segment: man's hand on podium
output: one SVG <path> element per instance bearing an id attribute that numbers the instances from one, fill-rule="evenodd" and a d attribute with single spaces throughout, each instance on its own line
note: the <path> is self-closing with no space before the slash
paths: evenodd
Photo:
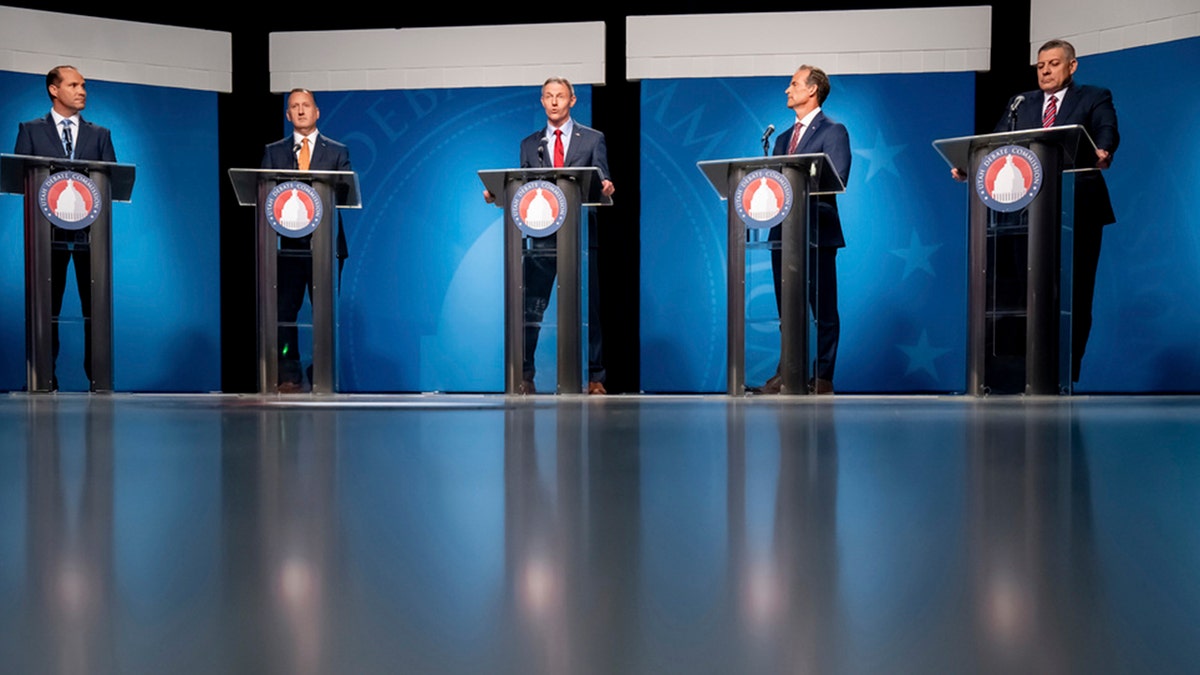
<path id="1" fill-rule="evenodd" d="M 967 178 L 966 174 L 961 170 L 957 168 L 952 168 L 951 173 L 952 178 L 957 181 L 962 182 L 966 182 Z"/>
<path id="2" fill-rule="evenodd" d="M 490 193 L 491 192 L 485 189 L 483 192 L 483 197 L 486 203 L 490 204 L 494 204 L 496 200 L 495 196 Z"/>

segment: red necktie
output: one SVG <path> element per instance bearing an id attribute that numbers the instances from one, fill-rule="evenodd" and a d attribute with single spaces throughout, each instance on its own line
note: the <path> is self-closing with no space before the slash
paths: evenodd
<path id="1" fill-rule="evenodd" d="M 803 124 L 799 121 L 795 123 L 789 143 L 787 154 L 791 155 L 796 153 L 796 152 L 803 128 Z"/>
<path id="2" fill-rule="evenodd" d="M 564 146 L 562 140 L 562 129 L 556 129 L 555 132 L 556 137 L 554 151 L 553 167 L 559 168 L 564 166 Z"/>
<path id="3" fill-rule="evenodd" d="M 1042 122 L 1044 128 L 1054 126 L 1056 118 L 1057 108 L 1057 97 L 1052 95 L 1048 98 Z"/>

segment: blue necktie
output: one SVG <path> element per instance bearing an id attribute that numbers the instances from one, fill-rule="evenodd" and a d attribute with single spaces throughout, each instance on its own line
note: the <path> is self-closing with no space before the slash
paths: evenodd
<path id="1" fill-rule="evenodd" d="M 68 158 L 73 159 L 73 145 L 71 132 L 70 128 L 72 124 L 71 120 L 65 118 L 62 123 L 63 129 L 63 145 L 65 153 Z"/>

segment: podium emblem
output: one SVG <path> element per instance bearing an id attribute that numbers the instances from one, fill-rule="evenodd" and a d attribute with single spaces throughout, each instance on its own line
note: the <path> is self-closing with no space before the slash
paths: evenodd
<path id="1" fill-rule="evenodd" d="M 43 214 L 54 226 L 69 230 L 80 230 L 91 225 L 101 213 L 102 201 L 98 187 L 90 178 L 83 174 L 71 171 L 64 171 L 50 176 L 43 182 L 38 193 L 38 204 Z"/>
<path id="2" fill-rule="evenodd" d="M 793 207 L 793 194 L 791 186 L 783 174 L 772 169 L 758 169 L 746 175 L 739 183 L 734 196 L 735 208 L 738 215 L 748 228 L 760 229 L 774 227 L 783 221 Z"/>
<path id="3" fill-rule="evenodd" d="M 530 237 L 547 237 L 561 228 L 567 214 L 567 199 L 562 190 L 556 185 L 547 181 L 535 180 L 524 184 L 516 192 L 510 205 L 511 216 L 518 229 Z"/>
<path id="4" fill-rule="evenodd" d="M 323 213 L 323 204 L 317 192 L 308 184 L 296 181 L 287 181 L 279 184 L 270 191 L 263 207 L 269 224 L 280 235 L 291 238 L 299 238 L 312 233 L 320 223 Z"/>
<path id="5" fill-rule="evenodd" d="M 996 149 L 986 155 L 981 162 L 975 177 L 975 192 L 988 208 L 1001 212 L 1013 212 L 1025 208 L 1038 194 L 1043 182 L 1043 170 L 1039 159 L 1033 151 L 1022 146 L 1008 145 Z"/>

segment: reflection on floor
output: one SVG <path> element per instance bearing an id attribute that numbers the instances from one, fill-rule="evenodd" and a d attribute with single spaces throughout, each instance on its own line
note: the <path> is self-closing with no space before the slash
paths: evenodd
<path id="1" fill-rule="evenodd" d="M 703 673 L 1186 672 L 1200 665 L 1200 398 L 1005 399 L 854 397 L 793 400 L 710 397 L 518 398 L 449 396 L 310 398 L 12 395 L 0 400 L 0 665 L 13 673 Z"/>

